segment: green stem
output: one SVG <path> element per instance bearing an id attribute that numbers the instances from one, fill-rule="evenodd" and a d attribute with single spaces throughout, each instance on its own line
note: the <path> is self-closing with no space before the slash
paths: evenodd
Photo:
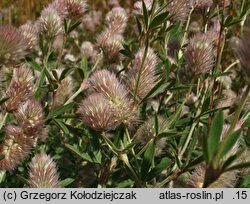
<path id="1" fill-rule="evenodd" d="M 83 89 L 80 85 L 80 88 L 67 100 L 64 105 L 66 105 L 72 102 L 73 102 L 73 101 L 83 90 Z"/>
<path id="2" fill-rule="evenodd" d="M 183 147 L 179 155 L 180 161 L 182 159 L 183 155 L 185 152 L 191 139 L 196 126 L 197 125 L 199 124 L 196 122 L 194 123 L 193 123 L 187 138 L 184 145 L 183 146 Z"/>

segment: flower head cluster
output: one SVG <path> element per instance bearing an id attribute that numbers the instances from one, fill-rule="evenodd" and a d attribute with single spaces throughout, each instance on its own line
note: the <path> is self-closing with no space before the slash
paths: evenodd
<path id="1" fill-rule="evenodd" d="M 117 78 L 115 75 L 107 70 L 100 70 L 95 73 L 91 76 L 89 80 L 90 86 L 90 96 L 82 102 L 79 110 L 85 122 L 90 126 L 95 129 L 100 130 L 107 130 L 115 128 L 118 125 L 122 123 L 127 125 L 131 125 L 132 121 L 136 121 L 136 114 L 133 105 L 126 88 Z M 105 123 L 104 118 L 106 121 Z"/>
<path id="2" fill-rule="evenodd" d="M 26 67 L 21 67 L 19 68 L 14 70 L 14 73 L 12 79 L 8 88 L 6 92 L 6 97 L 10 98 L 5 102 L 5 104 L 7 111 L 13 111 L 17 110 L 21 103 L 22 103 L 28 100 L 28 99 L 31 95 L 33 91 L 33 78 L 31 70 Z"/>
<path id="3" fill-rule="evenodd" d="M 214 59 L 213 46 L 209 38 L 204 34 L 197 34 L 189 40 L 189 44 L 188 45 L 185 54 L 184 52 L 184 57 L 186 61 L 187 65 L 187 73 L 193 75 L 203 74 L 206 73 L 210 72 L 214 64 Z"/>
<path id="4" fill-rule="evenodd" d="M 186 21 L 186 19 L 191 9 L 191 1 L 183 0 L 174 0 L 168 5 L 167 10 L 172 17 L 173 22 L 174 21 L 178 21 L 182 22 Z"/>
<path id="5" fill-rule="evenodd" d="M 156 84 L 157 82 L 158 77 L 156 73 L 156 67 L 158 63 L 159 60 L 153 49 L 149 48 L 148 48 L 146 56 L 144 57 L 145 48 L 140 48 L 138 52 L 136 54 L 133 62 L 133 66 L 131 70 L 129 70 L 128 75 L 128 81 L 127 83 L 131 91 L 134 93 L 136 92 L 137 96 L 141 99 L 143 99 Z"/>
<path id="6" fill-rule="evenodd" d="M 250 76 L 250 48 L 249 50 L 250 44 L 250 29 L 247 29 L 245 32 L 243 37 L 238 48 L 238 50 L 237 54 L 241 64 L 248 76 Z"/>
<path id="7" fill-rule="evenodd" d="M 15 65 L 20 62 L 24 58 L 27 53 L 27 48 L 28 46 L 26 41 L 24 37 L 20 31 L 14 27 L 9 25 L 5 25 L 7 26 L 0 26 L 0 67 L 3 65 Z"/>
<path id="8" fill-rule="evenodd" d="M 29 187 L 34 188 L 59 188 L 60 186 L 59 176 L 55 162 L 53 161 L 51 157 L 43 153 L 42 153 L 35 155 L 32 159 L 29 165 L 29 176 L 28 183 Z"/>
<path id="9" fill-rule="evenodd" d="M 29 152 L 34 143 L 34 139 L 28 136 L 23 132 L 22 128 L 14 126 L 8 125 L 5 129 L 5 137 L 1 145 L 0 146 L 0 155 L 4 157 L 4 158 L 0 160 L 0 170 L 13 170 L 26 156 Z"/>
<path id="10" fill-rule="evenodd" d="M 43 33 L 48 37 L 53 38 L 63 32 L 62 20 L 59 14 L 56 9 L 55 9 L 51 6 L 47 6 L 41 13 L 41 15 L 38 21 L 38 25 L 41 32 Z"/>
<path id="11" fill-rule="evenodd" d="M 106 22 L 107 26 L 105 30 L 97 37 L 97 46 L 101 48 L 103 51 L 104 57 L 109 61 L 114 62 L 119 61 L 120 57 L 120 55 L 119 51 L 122 49 L 123 37 L 122 35 L 126 27 L 127 23 L 127 15 L 124 9 L 120 7 L 114 7 L 106 16 Z"/>
<path id="12" fill-rule="evenodd" d="M 37 45 L 38 41 L 38 30 L 34 25 L 30 24 L 26 23 L 28 24 L 25 24 L 21 26 L 19 27 L 21 28 L 19 28 L 27 44 L 27 46 L 29 50 L 34 48 Z"/>

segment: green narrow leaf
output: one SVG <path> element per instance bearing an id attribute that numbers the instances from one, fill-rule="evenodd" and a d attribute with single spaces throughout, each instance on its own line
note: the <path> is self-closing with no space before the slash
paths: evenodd
<path id="1" fill-rule="evenodd" d="M 157 113 L 155 113 L 155 125 L 154 123 L 155 134 L 158 135 L 159 129 L 159 125 Z"/>
<path id="2" fill-rule="evenodd" d="M 154 142 L 152 141 L 148 146 L 144 154 L 144 157 L 142 162 L 141 171 L 141 178 L 142 180 L 146 180 L 146 178 L 150 169 L 150 167 L 151 167 L 154 156 L 155 146 Z"/>
<path id="3" fill-rule="evenodd" d="M 250 127 L 250 118 L 246 119 L 242 126 L 243 127 Z"/>
<path id="4" fill-rule="evenodd" d="M 223 114 L 222 110 L 219 110 L 215 116 L 212 123 L 211 128 L 209 132 L 209 135 L 207 139 L 207 146 L 208 160 L 211 161 L 215 155 L 217 149 L 219 145 L 220 139 L 222 133 L 224 120 Z"/>
<path id="5" fill-rule="evenodd" d="M 136 18 L 137 26 L 138 31 L 141 36 L 142 33 L 142 27 L 140 21 L 139 22 L 138 18 Z"/>
<path id="6" fill-rule="evenodd" d="M 37 64 L 37 62 L 35 60 L 29 57 L 26 57 L 26 62 L 34 69 L 40 72 L 42 71 L 42 66 L 41 68 L 39 64 Z"/>
<path id="7" fill-rule="evenodd" d="M 147 179 L 149 181 L 156 177 L 157 176 L 164 170 L 168 167 L 169 167 L 171 163 L 171 159 L 167 158 L 163 158 L 160 163 L 153 168 L 148 174 Z"/>
<path id="8" fill-rule="evenodd" d="M 233 155 L 228 158 L 224 164 L 222 168 L 222 170 L 223 170 L 230 166 L 236 159 L 240 157 L 241 154 L 242 156 L 242 154 L 245 150 L 245 148 L 243 148 L 239 149 L 236 153 L 236 154 Z"/>
<path id="9" fill-rule="evenodd" d="M 69 149 L 69 150 L 77 155 L 81 158 L 92 163 L 96 163 L 87 153 L 83 153 L 78 150 L 77 148 L 69 144 L 65 144 L 65 147 Z"/>
<path id="10" fill-rule="evenodd" d="M 73 103 L 69 103 L 69 104 L 63 106 L 55 109 L 55 110 L 49 113 L 46 119 L 47 120 L 57 117 L 57 116 L 62 114 L 69 110 L 72 110 L 74 104 Z"/>
<path id="11" fill-rule="evenodd" d="M 168 13 L 166 12 L 162 13 L 160 13 L 160 14 L 154 17 L 149 26 L 150 29 L 154 29 L 166 21 L 168 17 Z"/>
<path id="12" fill-rule="evenodd" d="M 223 158 L 227 153 L 231 150 L 238 140 L 241 134 L 241 130 L 238 130 L 233 133 L 227 138 L 226 139 L 223 146 L 219 147 L 221 148 L 222 148 L 222 149 L 219 155 L 218 156 L 219 159 Z"/>
<path id="13" fill-rule="evenodd" d="M 54 118 L 54 122 L 59 126 L 59 128 L 63 130 L 63 131 L 66 135 L 70 135 L 68 134 L 70 133 L 67 127 L 62 121 L 55 119 Z"/>
<path id="14" fill-rule="evenodd" d="M 197 158 L 189 162 L 189 163 L 185 168 L 185 169 L 189 170 L 187 169 L 192 169 L 193 168 L 204 161 L 204 156 L 202 156 L 204 155 L 200 156 Z"/>
<path id="15" fill-rule="evenodd" d="M 64 80 L 62 79 L 66 78 L 66 76 L 68 76 L 73 70 L 74 69 L 69 69 L 67 68 L 63 70 L 60 76 L 59 81 Z"/>
<path id="16" fill-rule="evenodd" d="M 143 7 L 143 14 L 144 22 L 147 30 L 148 26 L 148 13 L 147 8 L 145 4 L 144 0 L 142 1 Z"/>
<path id="17" fill-rule="evenodd" d="M 247 163 L 243 163 L 235 165 L 225 170 L 225 171 L 229 171 L 238 170 L 245 168 L 249 168 L 250 166 L 250 162 L 245 162 Z"/>
<path id="18" fill-rule="evenodd" d="M 58 81 L 59 78 L 57 73 L 56 70 L 52 70 L 52 74 L 57 81 Z"/>
<path id="19" fill-rule="evenodd" d="M 75 179 L 71 178 L 67 178 L 63 180 L 62 180 L 59 185 L 61 186 L 59 187 L 63 187 L 62 188 L 67 186 L 71 184 L 73 182 L 74 182 Z"/>
<path id="20" fill-rule="evenodd" d="M 69 28 L 67 33 L 69 33 L 78 27 L 81 23 L 81 21 L 78 21 L 75 23 Z"/>
<path id="21" fill-rule="evenodd" d="M 154 97 L 159 94 L 163 92 L 169 85 L 169 83 L 166 83 L 165 80 L 160 80 L 148 93 L 141 101 L 140 103 L 142 103 L 146 101 L 148 99 Z"/>

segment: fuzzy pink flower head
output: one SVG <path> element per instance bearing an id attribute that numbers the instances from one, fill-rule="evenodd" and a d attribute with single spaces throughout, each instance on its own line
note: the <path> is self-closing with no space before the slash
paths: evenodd
<path id="1" fill-rule="evenodd" d="M 66 4 L 68 13 L 68 18 L 73 19 L 79 19 L 83 16 L 87 9 L 87 1 L 85 0 L 66 0 Z"/>
<path id="2" fill-rule="evenodd" d="M 24 159 L 30 151 L 34 144 L 34 142 L 33 138 L 26 135 L 20 127 L 13 126 L 11 125 L 7 125 L 5 129 L 5 136 L 3 141 L 1 145 L 0 146 L 0 155 L 5 157 L 4 158 L 0 160 L 0 170 L 12 170 L 16 168 Z"/>
<path id="3" fill-rule="evenodd" d="M 28 24 L 25 24 L 21 26 L 19 27 L 21 28 L 19 28 L 28 46 L 29 51 L 30 50 L 34 48 L 37 44 L 38 42 L 38 31 L 36 27 L 36 26 L 26 23 Z"/>
<path id="4" fill-rule="evenodd" d="M 53 38 L 57 36 L 63 32 L 63 26 L 62 20 L 60 16 L 56 10 L 50 5 L 51 6 L 49 6 L 42 10 L 41 15 L 38 21 L 39 30 L 46 36 L 49 38 Z"/>
<path id="5" fill-rule="evenodd" d="M 128 17 L 126 12 L 125 9 L 124 9 L 120 7 L 114 7 L 106 16 L 106 23 L 108 27 L 109 30 L 112 30 L 113 33 L 119 34 L 123 34 L 127 25 Z"/>
<path id="6" fill-rule="evenodd" d="M 53 8 L 54 8 L 62 19 L 67 17 L 68 13 L 67 5 L 67 1 L 65 0 L 55 0 L 49 5 Z"/>
<path id="7" fill-rule="evenodd" d="M 141 99 L 143 99 L 156 84 L 157 82 L 158 77 L 156 73 L 156 67 L 159 61 L 159 60 L 153 49 L 149 48 L 148 48 L 146 56 L 144 62 L 143 61 L 144 56 L 145 48 L 140 48 L 138 52 L 136 54 L 133 63 L 133 68 L 129 70 L 128 75 L 128 79 L 127 83 L 130 89 L 133 93 L 136 92 L 137 96 Z M 141 71 L 141 74 L 138 73 Z"/>
<path id="8" fill-rule="evenodd" d="M 7 26 L 0 26 L 0 67 L 3 65 L 15 65 L 25 58 L 25 56 L 27 53 L 27 47 L 28 47 L 27 43 L 22 34 L 19 30 L 14 27 L 10 25 L 5 25 Z"/>
<path id="9" fill-rule="evenodd" d="M 87 58 L 90 58 L 94 56 L 94 50 L 95 52 L 94 47 L 94 46 L 91 42 L 87 41 L 84 41 L 81 45 L 81 54 Z"/>
<path id="10" fill-rule="evenodd" d="M 31 135 L 34 137 L 39 137 L 40 135 L 41 130 L 43 129 L 44 119 L 44 114 L 43 109 L 41 105 L 38 101 L 30 100 L 28 100 L 28 101 L 20 106 L 15 114 L 16 117 L 19 124 L 22 128 L 26 134 Z"/>
<path id="11" fill-rule="evenodd" d="M 89 79 L 90 86 L 98 93 L 102 93 L 108 100 L 115 100 L 116 97 L 122 98 L 126 98 L 128 94 L 128 92 L 125 87 L 121 83 L 118 79 L 115 74 L 109 71 L 104 69 L 105 70 L 96 71 Z"/>
<path id="12" fill-rule="evenodd" d="M 7 111 L 13 111 L 17 110 L 21 103 L 27 101 L 32 94 L 33 92 L 33 77 L 32 73 L 30 69 L 26 67 L 21 67 L 14 70 L 13 76 L 9 86 L 6 92 L 6 97 L 10 97 L 9 98 L 5 103 L 5 104 Z"/>
<path id="13" fill-rule="evenodd" d="M 183 0 L 174 0 L 168 5 L 167 10 L 172 17 L 173 22 L 174 21 L 178 21 L 182 22 L 186 21 L 188 15 L 191 9 L 191 1 Z"/>
<path id="14" fill-rule="evenodd" d="M 195 75 L 208 73 L 212 70 L 214 63 L 214 59 L 213 46 L 211 41 L 209 37 L 208 37 L 204 34 L 197 34 L 189 40 L 189 44 L 188 45 L 185 54 L 184 52 L 184 57 L 186 61 L 187 65 L 187 74 Z"/>
<path id="15" fill-rule="evenodd" d="M 92 128 L 97 131 L 105 131 L 113 129 L 117 126 L 117 121 L 113 113 L 109 103 L 107 99 L 101 94 L 92 94 L 82 101 L 78 110 L 79 114 L 81 115 L 83 120 L 86 125 L 91 127 Z"/>
<path id="16" fill-rule="evenodd" d="M 134 109 L 132 102 L 129 97 L 129 93 L 125 86 L 123 85 L 115 75 L 115 74 L 107 70 L 101 70 L 96 72 L 91 76 L 89 80 L 90 86 L 93 90 L 92 91 L 102 94 L 109 102 L 110 108 L 114 115 L 117 119 L 119 123 L 124 123 L 122 124 L 130 125 L 132 122 L 136 121 L 137 115 Z"/>
<path id="17" fill-rule="evenodd" d="M 242 66 L 242 67 L 249 77 L 250 75 L 250 29 L 247 29 L 244 34 L 242 38 L 238 47 L 237 54 L 238 57 Z"/>
<path id="18" fill-rule="evenodd" d="M 134 11 L 133 11 L 135 15 L 142 16 L 143 14 L 143 4 L 142 0 L 135 2 L 134 5 Z M 153 1 L 154 0 L 144 0 L 145 5 L 148 11 L 150 11 L 152 9 Z"/>
<path id="19" fill-rule="evenodd" d="M 50 156 L 43 153 L 42 153 L 35 155 L 32 159 L 29 165 L 29 175 L 28 184 L 30 188 L 59 188 L 60 186 L 59 175 L 57 169 L 57 167 L 55 163 Z"/>
<path id="20" fill-rule="evenodd" d="M 107 60 L 110 62 L 115 62 L 119 61 L 121 56 L 120 51 L 121 49 L 122 51 L 123 46 L 122 44 L 124 40 L 122 35 L 116 34 L 111 31 L 110 29 L 103 31 L 97 38 L 97 46 L 102 49 L 104 55 L 106 60 Z"/>

